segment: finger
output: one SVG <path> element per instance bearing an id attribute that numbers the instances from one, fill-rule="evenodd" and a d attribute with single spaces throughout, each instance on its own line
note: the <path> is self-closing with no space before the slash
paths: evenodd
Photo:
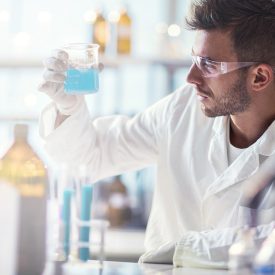
<path id="1" fill-rule="evenodd" d="M 38 87 L 38 91 L 45 93 L 46 93 L 49 97 L 54 98 L 57 93 L 61 90 L 62 90 L 64 85 L 60 83 L 45 81 L 43 81 Z"/>
<path id="2" fill-rule="evenodd" d="M 44 80 L 51 82 L 64 83 L 64 82 L 66 78 L 66 74 L 61 72 L 58 72 L 47 70 L 46 69 L 43 75 Z"/>
<path id="3" fill-rule="evenodd" d="M 50 82 L 46 82 L 46 81 L 42 83 L 41 83 L 39 87 L 38 88 L 39 91 L 44 93 L 48 96 L 55 102 L 58 104 L 59 108 L 66 109 L 71 106 L 72 106 L 76 103 L 77 99 L 78 98 L 74 95 L 68 95 L 64 93 L 64 85 L 60 83 Z M 79 98 L 82 96 L 78 96 Z"/>
<path id="4" fill-rule="evenodd" d="M 65 51 L 60 49 L 55 49 L 52 51 L 52 55 L 58 59 L 62 60 L 63 61 L 65 62 L 63 63 L 67 63 L 69 58 L 69 54 Z"/>
<path id="5" fill-rule="evenodd" d="M 64 61 L 55 57 L 48 57 L 50 58 L 46 58 L 43 62 L 44 66 L 48 69 L 53 71 L 62 72 L 66 71 L 68 67 L 68 64 L 64 62 Z"/>
<path id="6" fill-rule="evenodd" d="M 97 64 L 92 65 L 93 70 L 94 69 L 96 69 L 100 72 L 103 71 L 104 67 L 104 64 L 103 63 L 99 63 L 96 65 Z"/>

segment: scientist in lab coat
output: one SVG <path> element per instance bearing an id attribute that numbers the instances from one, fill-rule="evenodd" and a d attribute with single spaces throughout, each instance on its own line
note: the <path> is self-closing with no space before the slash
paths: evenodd
<path id="1" fill-rule="evenodd" d="M 84 98 L 80 96 L 71 96 L 64 94 L 63 87 L 67 65 L 67 53 L 59 51 L 45 61 L 46 71 L 39 90 L 50 96 L 53 102 L 44 109 L 41 116 L 40 132 L 46 143 L 46 149 L 55 160 L 61 162 L 70 162 L 74 165 L 85 163 L 90 167 L 95 180 L 152 165 L 157 164 L 157 182 L 155 186 L 152 208 L 147 226 L 145 242 L 146 253 L 140 257 L 140 262 L 173 263 L 177 266 L 188 266 L 226 268 L 228 258 L 228 249 L 236 238 L 237 231 L 249 223 L 250 211 L 242 204 L 246 180 L 258 170 L 262 163 L 275 154 L 275 2 L 271 0 L 201 0 L 193 2 L 190 14 L 186 21 L 189 27 L 196 32 L 196 38 L 192 50 L 193 63 L 187 77 L 188 85 L 181 87 L 152 106 L 132 118 L 122 115 L 107 116 L 94 119 L 90 117 Z M 255 238 L 260 242 L 274 229 L 274 206 L 267 202 L 272 192 L 266 192 L 266 196 L 257 207 L 262 219 L 257 228 Z"/>

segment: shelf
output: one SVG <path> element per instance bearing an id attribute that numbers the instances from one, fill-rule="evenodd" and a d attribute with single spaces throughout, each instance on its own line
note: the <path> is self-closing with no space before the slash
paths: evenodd
<path id="1" fill-rule="evenodd" d="M 114 68 L 127 65 L 160 65 L 169 68 L 173 69 L 184 68 L 188 67 L 192 64 L 191 62 L 191 58 L 176 58 L 154 57 L 138 57 L 121 56 L 117 57 L 101 57 L 100 60 L 104 65 L 105 67 L 110 68 L 114 67 Z M 43 68 L 43 57 L 39 58 L 34 58 L 30 57 L 26 58 L 19 57 L 21 58 L 1 58 L 0 63 L 0 68 L 11 69 L 34 68 Z"/>

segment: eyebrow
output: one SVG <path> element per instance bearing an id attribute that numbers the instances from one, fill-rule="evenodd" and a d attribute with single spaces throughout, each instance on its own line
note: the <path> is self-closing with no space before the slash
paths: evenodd
<path id="1" fill-rule="evenodd" d="M 216 62 L 220 62 L 215 60 L 214 61 L 211 57 L 207 56 L 200 56 L 199 54 L 199 56 L 208 61 Z M 196 56 L 196 55 L 193 50 L 193 49 L 192 47 L 191 54 L 192 55 Z"/>

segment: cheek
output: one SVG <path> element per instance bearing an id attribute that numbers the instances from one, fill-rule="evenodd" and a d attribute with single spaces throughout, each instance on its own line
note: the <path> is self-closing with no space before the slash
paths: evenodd
<path id="1" fill-rule="evenodd" d="M 214 96 L 214 97 L 221 93 L 220 91 L 223 90 L 224 84 L 219 82 L 219 81 L 212 79 L 207 79 L 205 83 L 205 84 L 207 87 L 207 89 L 212 96 Z"/>
<path id="2" fill-rule="evenodd" d="M 209 89 L 209 91 L 211 91 L 214 96 L 217 96 L 225 94 L 235 82 L 235 81 L 232 77 L 225 74 L 226 75 L 221 75 L 217 77 L 213 78 L 207 78 L 205 82 Z"/>

